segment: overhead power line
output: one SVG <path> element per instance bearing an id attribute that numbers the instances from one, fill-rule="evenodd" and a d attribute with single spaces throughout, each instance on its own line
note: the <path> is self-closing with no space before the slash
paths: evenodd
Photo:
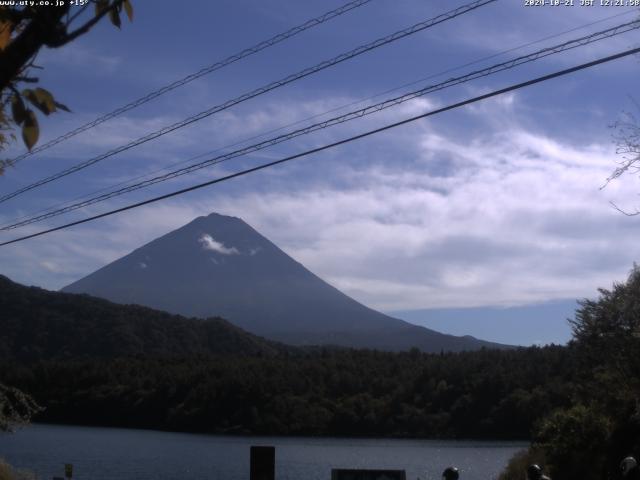
<path id="1" fill-rule="evenodd" d="M 366 116 L 440 90 L 481 78 L 572 49 L 586 45 L 640 28 L 640 19 L 549 47 L 457 77 L 432 85 L 338 116 L 232 151 L 137 183 L 53 210 L 0 227 L 0 230 L 5 231 L 28 225 L 51 218 L 165 181 L 276 145 L 300 136 Z"/>
<path id="2" fill-rule="evenodd" d="M 116 148 L 71 167 L 0 197 L 0 203 L 4 202 L 21 194 L 81 170 L 112 156 L 162 136 L 196 122 L 243 102 L 281 87 L 340 63 L 403 38 L 457 17 L 498 0 L 477 0 L 435 17 L 358 47 L 350 51 L 293 74 L 218 105 L 137 139 L 125 145 Z"/>
<path id="3" fill-rule="evenodd" d="M 76 197 L 71 200 L 59 202 L 53 206 L 43 208 L 0 225 L 0 230 L 9 228 L 14 223 L 62 208 L 73 202 L 77 202 L 84 199 L 89 199 L 101 193 L 117 187 L 128 185 L 132 182 L 143 179 L 178 166 L 187 164 L 211 154 L 231 148 L 265 136 L 327 115 L 383 96 L 423 82 L 431 79 L 440 77 L 489 60 L 500 57 L 512 52 L 516 51 L 598 24 L 616 18 L 636 13 L 628 10 L 604 17 L 594 21 L 522 44 L 482 58 L 459 65 L 375 94 L 310 116 L 260 133 L 234 142 L 171 164 L 153 171 L 135 176 L 125 180 Z"/>
<path id="4" fill-rule="evenodd" d="M 377 93 L 327 110 L 271 129 L 214 149 L 168 165 L 149 172 L 140 174 L 123 181 L 77 196 L 70 200 L 59 202 L 53 206 L 42 208 L 13 220 L 5 222 L 0 226 L 0 230 L 6 229 L 17 222 L 37 216 L 44 213 L 64 208 L 66 206 L 84 199 L 89 199 L 108 190 L 127 185 L 131 183 L 151 176 L 178 166 L 187 164 L 211 154 L 231 148 L 265 136 L 327 115 L 383 96 L 418 84 L 431 79 L 441 77 L 448 73 L 456 72 L 470 66 L 479 64 L 534 45 L 580 30 L 623 16 L 628 16 L 637 13 L 631 10 L 626 10 L 566 30 L 515 46 L 510 48 L 427 76 Z"/>
<path id="5" fill-rule="evenodd" d="M 37 147 L 10 160 L 9 163 L 14 164 L 30 156 L 45 150 L 135 108 L 197 79 L 221 69 L 236 62 L 282 42 L 316 26 L 320 25 L 341 15 L 371 2 L 373 0 L 354 0 L 281 33 L 232 55 L 222 60 L 205 67 L 196 72 L 179 79 L 127 104 L 99 117 Z"/>
<path id="6" fill-rule="evenodd" d="M 640 53 L 640 48 L 634 48 L 625 51 L 539 77 L 503 88 L 415 116 L 322 146 L 231 174 L 169 193 L 76 221 L 21 237 L 0 243 L 0 247 L 40 236 L 133 209 L 180 195 L 281 164 L 358 140 L 422 119 L 452 110 L 490 98 L 566 75 L 635 54 Z"/>

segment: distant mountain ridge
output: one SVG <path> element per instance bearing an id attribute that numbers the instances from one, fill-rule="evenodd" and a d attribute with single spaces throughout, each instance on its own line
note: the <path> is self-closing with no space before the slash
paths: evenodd
<path id="1" fill-rule="evenodd" d="M 373 348 L 395 351 L 416 347 L 426 352 L 473 350 L 483 347 L 498 348 L 505 346 L 465 336 L 459 337 L 443 334 L 393 318 L 364 306 L 325 282 L 287 255 L 275 245 L 240 219 L 214 213 L 206 217 L 199 217 L 182 227 L 154 240 L 91 274 L 65 287 L 64 292 L 89 294 L 123 304 L 138 304 L 176 314 L 201 318 L 219 316 L 252 333 L 294 345 L 328 344 L 360 348 Z"/>
<path id="2" fill-rule="evenodd" d="M 15 283 L 0 274 L 0 360 L 26 361 L 109 358 L 132 356 L 157 357 L 179 357 L 221 355 L 252 355 L 273 356 L 290 348 L 254 336 L 219 318 L 202 319 L 190 319 L 140 306 L 115 304 L 106 300 L 87 296 L 48 291 L 35 287 L 28 287 Z"/>

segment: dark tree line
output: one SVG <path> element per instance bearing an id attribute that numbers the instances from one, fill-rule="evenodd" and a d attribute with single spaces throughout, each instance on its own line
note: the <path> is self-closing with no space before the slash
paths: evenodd
<path id="1" fill-rule="evenodd" d="M 457 354 L 387 353 L 372 351 L 321 350 L 312 353 L 296 352 L 270 356 L 219 356 L 176 358 L 151 358 L 135 357 L 101 360 L 40 361 L 28 364 L 6 363 L 0 367 L 0 379 L 28 392 L 47 409 L 37 418 L 42 421 L 205 432 L 292 435 L 334 435 L 473 438 L 528 438 L 533 424 L 549 411 L 570 404 L 571 359 L 567 348 L 547 347 L 505 351 L 487 350 Z"/>

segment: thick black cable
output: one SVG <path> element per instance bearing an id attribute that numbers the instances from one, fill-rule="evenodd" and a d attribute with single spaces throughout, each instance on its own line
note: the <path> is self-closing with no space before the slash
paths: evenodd
<path id="1" fill-rule="evenodd" d="M 99 117 L 39 146 L 8 161 L 13 165 L 30 156 L 47 149 L 107 121 L 150 101 L 173 90 L 189 83 L 197 79 L 277 44 L 309 29 L 322 24 L 332 19 L 368 3 L 373 0 L 353 0 L 335 9 L 309 20 L 304 23 L 243 50 L 193 73 L 160 88 L 127 104 Z"/>
<path id="2" fill-rule="evenodd" d="M 411 92 L 335 117 L 224 154 L 133 184 L 41 214 L 0 226 L 0 231 L 6 231 L 54 217 L 159 183 L 214 165 L 270 147 L 310 133 L 372 114 L 422 96 L 476 79 L 484 77 L 575 48 L 583 46 L 640 28 L 640 20 L 636 20 L 553 46 L 547 47 L 537 51 L 469 73 L 463 76 L 451 78 L 443 82 Z"/>
<path id="3" fill-rule="evenodd" d="M 457 17 L 498 0 L 477 0 L 412 26 L 376 40 L 296 73 L 230 100 L 178 122 L 139 138 L 125 145 L 118 147 L 98 156 L 71 167 L 0 197 L 0 204 L 21 194 L 81 170 L 112 156 L 155 139 L 196 122 L 248 100 L 276 89 L 340 63 L 403 38 Z"/>
<path id="4" fill-rule="evenodd" d="M 116 214 L 196 190 L 287 162 L 329 149 L 361 139 L 422 119 L 452 110 L 490 98 L 566 75 L 588 68 L 622 58 L 633 54 L 640 53 L 640 48 L 635 48 L 595 60 L 516 84 L 440 108 L 353 136 L 319 147 L 315 148 L 274 161 L 263 164 L 212 180 L 116 209 L 107 212 L 28 235 L 0 243 L 0 247 L 26 240 Z"/>

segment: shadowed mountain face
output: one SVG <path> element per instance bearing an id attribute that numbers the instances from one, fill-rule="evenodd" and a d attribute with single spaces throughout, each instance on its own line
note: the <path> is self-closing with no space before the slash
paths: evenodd
<path id="1" fill-rule="evenodd" d="M 327 344 L 395 350 L 417 347 L 430 352 L 445 350 L 457 351 L 500 346 L 472 338 L 446 335 L 390 317 L 366 307 L 342 293 L 309 271 L 240 219 L 216 214 L 200 217 L 185 226 L 155 240 L 63 289 L 71 293 L 85 293 L 123 304 L 138 304 L 177 314 L 202 318 L 220 316 L 253 333 L 292 344 Z"/>

